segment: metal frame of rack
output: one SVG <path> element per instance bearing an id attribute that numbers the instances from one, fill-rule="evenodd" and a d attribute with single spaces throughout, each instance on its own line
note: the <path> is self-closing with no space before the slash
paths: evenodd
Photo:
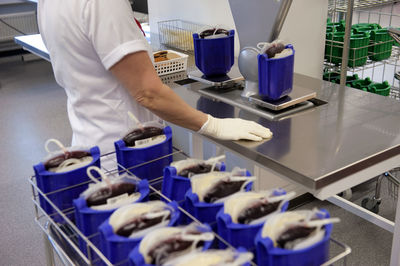
<path id="1" fill-rule="evenodd" d="M 176 48 L 188 52 L 193 52 L 194 50 L 193 37 L 193 33 L 201 31 L 206 25 L 191 22 L 182 20 L 168 20 L 166 21 L 162 21 L 158 22 L 158 26 L 159 40 L 160 43 L 169 47 Z"/>
<path id="2" fill-rule="evenodd" d="M 345 53 L 344 45 L 345 47 L 347 39 L 342 42 L 333 40 L 333 34 L 331 39 L 327 41 L 327 47 L 331 47 L 330 52 L 327 56 L 329 60 L 325 60 L 324 65 L 325 71 L 333 73 L 341 73 L 341 80 L 346 80 L 346 76 L 356 74 L 363 78 L 370 77 L 372 81 L 381 83 L 386 80 L 391 85 L 390 96 L 400 101 L 400 82 L 396 77 L 396 73 L 400 71 L 400 46 L 395 45 L 396 42 L 392 40 L 373 43 L 371 41 L 366 45 L 362 45 L 355 48 L 348 46 L 348 56 L 343 54 L 343 57 L 339 56 L 333 54 L 333 50 L 342 48 Z M 400 5 L 399 1 L 389 1 L 355 0 L 352 7 L 347 4 L 351 1 L 337 0 L 329 0 L 328 17 L 334 22 L 338 22 L 349 17 L 351 24 L 364 23 L 373 23 L 382 24 L 383 28 L 391 26 L 396 28 L 400 28 L 400 14 L 394 13 L 394 8 L 396 4 Z M 369 58 L 379 56 L 378 52 L 371 51 L 374 45 L 387 45 L 389 41 L 393 43 L 391 55 L 386 59 L 379 61 L 374 61 Z M 366 60 L 364 64 L 357 66 L 355 60 Z M 346 28 L 345 37 L 350 38 L 350 29 Z M 350 66 L 342 69 L 343 61 L 350 62 L 345 64 Z M 379 12 L 370 8 L 376 8 L 379 7 Z M 368 52 L 363 54 L 363 50 Z"/>
<path id="3" fill-rule="evenodd" d="M 73 188 L 90 182 L 87 182 L 48 193 L 43 193 L 36 184 L 36 177 L 32 176 L 28 179 L 32 189 L 32 200 L 34 204 L 35 212 L 35 221 L 42 230 L 44 234 L 45 249 L 47 265 L 55 265 L 54 252 L 57 254 L 61 262 L 65 265 L 92 265 L 101 260 L 107 265 L 112 265 L 109 261 L 94 244 L 89 240 L 96 235 L 86 237 L 67 216 L 75 211 L 71 208 L 61 211 L 48 197 L 49 194 L 55 193 Z M 125 168 L 117 163 L 115 159 L 115 153 L 110 153 L 102 155 L 102 159 L 106 159 L 113 160 L 116 166 L 118 165 L 122 170 L 114 169 L 106 169 L 102 167 L 104 171 L 107 175 L 114 175 L 123 172 L 131 173 L 132 169 L 172 156 L 179 159 L 189 158 L 182 150 L 174 148 L 172 153 L 150 161 L 129 168 Z M 352 252 L 350 247 L 336 240 L 331 238 L 331 245 L 343 250 L 339 254 L 331 255 L 332 257 L 322 266 L 327 266 L 342 261 L 343 265 L 346 265 L 346 256 Z M 150 188 L 151 192 L 150 196 L 162 198 L 169 202 L 171 201 L 158 190 L 154 187 L 161 185 L 162 177 L 158 177 L 150 182 Z M 56 212 L 51 214 L 47 214 L 40 205 L 39 199 L 39 195 L 54 208 Z M 81 251 L 78 244 L 78 236 L 82 239 L 86 245 L 88 257 Z M 190 218 L 195 223 L 201 224 L 202 223 L 183 209 L 179 207 L 179 210 Z M 221 241 L 231 248 L 234 248 L 222 238 L 214 232 L 215 238 Z M 57 222 L 52 218 L 57 215 L 62 218 L 65 223 L 63 224 Z M 115 265 L 118 265 L 125 262 L 121 262 Z M 93 259 L 96 255 L 98 259 Z"/>
<path id="4" fill-rule="evenodd" d="M 376 7 L 389 4 L 392 3 L 396 3 L 399 1 L 397 0 L 355 0 L 354 3 L 353 7 L 356 9 L 363 9 L 367 8 Z M 338 10 L 343 12 L 347 12 L 346 11 L 348 7 L 348 1 L 346 0 L 329 0 L 329 10 Z"/>

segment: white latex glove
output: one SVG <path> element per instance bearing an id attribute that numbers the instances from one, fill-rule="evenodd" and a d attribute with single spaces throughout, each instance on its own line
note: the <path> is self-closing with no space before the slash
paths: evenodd
<path id="1" fill-rule="evenodd" d="M 252 121 L 245 120 L 238 118 L 229 118 L 223 119 L 215 118 L 208 114 L 208 119 L 206 123 L 202 126 L 198 133 L 209 136 L 219 139 L 224 140 L 236 140 L 243 139 L 255 141 L 261 141 L 264 137 L 264 139 L 272 137 L 272 133 L 269 129 L 262 126 Z"/>

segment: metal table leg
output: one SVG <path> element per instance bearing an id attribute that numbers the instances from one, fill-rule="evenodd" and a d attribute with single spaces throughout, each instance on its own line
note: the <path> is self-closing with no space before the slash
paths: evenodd
<path id="1" fill-rule="evenodd" d="M 55 261 L 54 256 L 53 249 L 49 241 L 48 237 L 46 233 L 43 233 L 44 247 L 45 247 L 46 265 L 49 266 L 55 266 Z"/>
<path id="2" fill-rule="evenodd" d="M 198 159 L 203 159 L 203 138 L 197 134 L 193 133 L 189 133 L 190 135 L 190 157 Z"/>
<path id="3" fill-rule="evenodd" d="M 392 246 L 391 257 L 391 261 L 390 265 L 393 266 L 399 266 L 400 264 L 400 251 L 399 253 L 400 247 L 400 190 L 399 188 L 398 193 L 397 204 L 395 222 L 395 226 L 394 230 Z"/>

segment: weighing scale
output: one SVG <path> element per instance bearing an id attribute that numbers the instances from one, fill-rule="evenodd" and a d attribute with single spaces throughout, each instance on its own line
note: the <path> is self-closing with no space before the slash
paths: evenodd
<path id="1" fill-rule="evenodd" d="M 235 64 L 227 74 L 222 76 L 210 77 L 204 76 L 202 72 L 198 70 L 192 71 L 187 74 L 189 78 L 211 86 L 197 90 L 201 94 L 207 97 L 236 106 L 269 119 L 276 120 L 309 108 L 314 106 L 313 102 L 307 101 L 316 97 L 316 92 L 310 88 L 305 88 L 294 85 L 291 93 L 275 101 L 267 101 L 262 99 L 258 94 L 258 69 L 257 60 L 258 50 L 255 48 L 259 42 L 267 41 L 271 42 L 278 37 L 290 7 L 292 0 L 272 1 L 261 1 L 252 0 L 248 1 L 236 0 L 229 0 L 230 5 L 238 34 L 241 48 L 238 65 Z"/>
<path id="2" fill-rule="evenodd" d="M 292 92 L 288 95 L 276 101 L 263 101 L 260 96 L 256 94 L 246 97 L 243 96 L 244 83 L 244 79 L 237 66 L 233 66 L 231 70 L 227 75 L 209 78 L 204 75 L 198 70 L 187 73 L 189 78 L 210 86 L 205 88 L 195 89 L 198 93 L 206 97 L 213 99 L 238 107 L 242 109 L 261 116 L 270 120 L 279 120 L 304 110 L 314 107 L 314 104 L 310 100 L 316 97 L 316 92 L 309 88 L 306 88 L 294 85 Z"/>

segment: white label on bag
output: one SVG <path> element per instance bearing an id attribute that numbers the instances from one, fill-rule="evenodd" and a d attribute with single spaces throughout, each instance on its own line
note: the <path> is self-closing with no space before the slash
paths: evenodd
<path id="1" fill-rule="evenodd" d="M 158 135 L 160 136 L 156 136 L 145 139 L 135 141 L 135 144 L 134 148 L 142 148 L 150 146 L 161 143 L 162 142 L 166 140 L 166 136 L 164 135 Z"/>
<path id="2" fill-rule="evenodd" d="M 123 193 L 125 194 L 118 195 L 118 196 L 107 199 L 107 204 L 113 204 L 121 200 L 129 197 L 128 193 Z"/>

